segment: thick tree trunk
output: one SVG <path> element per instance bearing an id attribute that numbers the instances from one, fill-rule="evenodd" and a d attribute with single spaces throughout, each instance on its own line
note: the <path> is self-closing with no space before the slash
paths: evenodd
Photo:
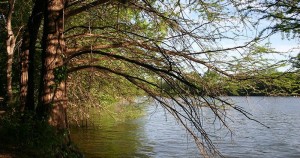
<path id="1" fill-rule="evenodd" d="M 7 92 L 8 102 L 10 103 L 12 100 L 13 95 L 12 88 L 12 71 L 13 57 L 15 46 L 16 41 L 12 28 L 12 23 L 11 25 L 12 19 L 12 14 L 14 9 L 14 5 L 15 1 L 13 0 L 9 0 L 9 9 L 7 19 L 7 25 L 6 23 L 7 30 L 7 36 L 6 45 L 8 58 L 7 61 Z"/>
<path id="2" fill-rule="evenodd" d="M 20 90 L 20 103 L 21 111 L 24 111 L 25 107 L 28 110 L 33 111 L 35 107 L 34 94 L 35 85 L 34 82 L 34 68 L 35 70 L 34 65 L 35 47 L 37 39 L 38 31 L 42 21 L 45 2 L 44 0 L 36 0 L 35 4 L 23 35 L 23 39 L 21 57 L 21 69 Z"/>
<path id="3" fill-rule="evenodd" d="M 47 0 L 46 2 L 47 8 L 45 12 L 44 17 L 43 52 L 43 58 L 42 86 L 41 101 L 40 108 L 41 108 L 40 112 L 46 114 L 44 115 L 49 116 L 48 123 L 58 129 L 67 129 L 66 112 L 66 102 L 67 104 L 66 89 L 65 77 L 63 62 L 63 54 L 65 50 L 65 43 L 63 35 L 64 27 L 64 18 L 63 20 L 64 9 L 66 2 L 65 0 Z"/>

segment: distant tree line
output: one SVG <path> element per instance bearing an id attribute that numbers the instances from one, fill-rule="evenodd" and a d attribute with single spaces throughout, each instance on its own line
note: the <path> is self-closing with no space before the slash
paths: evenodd
<path id="1" fill-rule="evenodd" d="M 51 146 L 46 149 L 53 150 L 53 157 L 69 157 L 60 152 L 68 152 L 71 141 L 69 136 L 67 111 L 72 108 L 82 107 L 88 104 L 97 105 L 100 101 L 114 100 L 111 96 L 123 97 L 146 94 L 156 100 L 166 111 L 170 112 L 187 131 L 191 134 L 204 157 L 211 157 L 222 156 L 211 140 L 201 111 L 202 105 L 208 106 L 222 125 L 226 126 L 227 117 L 226 113 L 218 108 L 220 104 L 227 105 L 249 117 L 242 109 L 227 102 L 218 96 L 225 95 L 292 95 L 299 94 L 299 55 L 291 57 L 287 60 L 270 63 L 262 58 L 273 50 L 261 42 L 275 33 L 281 32 L 290 39 L 299 39 L 299 1 L 248 0 L 244 1 L 231 0 L 199 1 L 149 0 L 7 0 L 0 2 L 0 97 L 4 98 L 1 108 L 7 111 L 7 121 L 0 125 L 16 138 L 20 135 L 28 140 L 42 140 L 34 143 L 18 140 L 25 148 L 29 143 L 39 147 L 40 143 L 58 139 L 55 147 Z M 286 63 L 292 64 L 294 68 L 283 73 L 269 71 Z M 260 22 L 271 24 L 265 28 L 261 28 Z M 53 131 L 52 135 L 43 130 L 49 127 Z M 232 46 L 223 43 L 238 43 Z M 208 71 L 202 75 L 200 69 Z M 16 130 L 9 131 L 10 127 Z"/>
<path id="2" fill-rule="evenodd" d="M 204 96 L 207 91 L 200 85 L 206 84 L 206 86 L 210 86 L 215 88 L 212 92 L 211 90 L 212 95 L 229 96 L 300 96 L 300 76 L 295 73 L 273 72 L 269 72 L 268 74 L 264 74 L 259 77 L 253 77 L 253 79 L 241 80 L 237 81 L 229 78 L 226 76 L 219 75 L 218 73 L 211 71 L 207 72 L 202 76 L 194 74 L 188 74 L 194 76 L 195 80 L 200 83 L 199 88 L 197 91 L 186 88 L 185 91 L 191 91 L 191 94 L 197 95 L 202 93 Z M 162 85 L 166 91 L 175 95 L 172 88 L 167 85 L 166 83 L 162 83 Z"/>

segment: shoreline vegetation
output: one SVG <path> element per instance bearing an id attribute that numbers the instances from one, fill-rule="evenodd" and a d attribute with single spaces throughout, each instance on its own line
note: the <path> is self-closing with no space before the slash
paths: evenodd
<path id="1" fill-rule="evenodd" d="M 56 146 L 57 137 L 52 130 L 52 129 L 47 126 L 41 122 L 38 125 L 36 121 L 27 122 L 26 124 L 21 123 L 19 117 L 14 114 L 10 111 L 8 112 L 3 112 L 0 116 L 0 158 L 11 158 L 18 157 L 27 158 L 34 156 L 34 157 L 44 155 L 46 151 L 52 153 L 47 150 L 53 148 L 49 146 Z M 70 119 L 69 126 L 70 124 L 70 129 L 75 128 L 94 128 L 101 127 L 101 124 L 106 126 L 108 125 L 112 125 L 125 121 L 129 119 L 134 119 L 140 117 L 144 115 L 143 106 L 146 104 L 147 100 L 137 101 L 137 102 L 132 99 L 121 99 L 118 101 L 114 101 L 108 104 L 101 108 L 91 108 L 85 112 L 81 111 L 82 113 L 78 115 L 78 110 L 76 116 L 82 116 L 81 119 L 77 118 L 77 122 L 75 119 Z M 83 157 L 78 148 L 74 144 L 70 144 L 67 150 L 62 152 L 62 154 L 68 154 L 74 157 Z M 46 140 L 50 140 L 40 144 L 36 144 L 40 140 Z M 32 127 L 39 128 L 35 132 L 40 132 L 34 134 Z M 293 97 L 285 95 L 286 96 L 277 96 L 280 97 Z M 273 96 L 263 96 L 266 97 L 275 97 Z M 228 107 L 224 107 L 225 110 Z M 31 137 L 27 136 L 31 134 Z"/>
<path id="2" fill-rule="evenodd" d="M 132 99 L 120 99 L 119 101 L 115 101 L 98 107 L 89 107 L 81 110 L 75 109 L 68 112 L 69 120 L 69 124 L 70 128 L 88 128 L 92 126 L 93 127 L 104 124 L 106 125 L 110 124 L 114 124 L 119 122 L 123 122 L 127 120 L 134 119 L 142 116 L 146 113 L 143 110 L 143 106 L 144 106 L 146 102 L 141 102 L 137 103 Z"/>
<path id="3" fill-rule="evenodd" d="M 198 88 L 197 90 L 186 87 L 181 91 L 188 91 L 192 95 L 196 94 L 200 94 L 204 96 L 293 96 L 300 97 L 300 77 L 299 72 L 289 73 L 280 72 L 273 70 L 274 71 L 269 70 L 271 71 L 260 74 L 260 76 L 249 76 L 244 80 L 233 80 L 227 76 L 223 76 L 216 72 L 212 71 L 208 71 L 201 76 L 195 73 L 185 74 L 192 79 L 191 82 L 195 84 Z M 174 95 L 179 94 L 171 88 L 168 84 L 163 82 L 162 85 L 163 89 L 168 93 Z M 208 86 L 212 90 L 206 91 Z"/>
<path id="4" fill-rule="evenodd" d="M 60 136 L 65 134 L 57 133 L 53 128 L 48 126 L 46 122 L 36 121 L 34 117 L 26 119 L 32 121 L 22 122 L 23 117 L 31 117 L 31 115 L 21 115 L 13 112 L 13 108 L 8 110 L 3 112 L 0 116 L 0 158 L 6 158 L 23 157 L 21 158 L 39 157 L 47 155 L 51 157 L 59 155 L 64 155 L 61 157 L 79 158 L 83 157 L 80 151 L 72 141 L 68 143 L 68 147 L 63 147 L 59 145 L 62 138 Z M 100 107 L 90 107 L 81 109 L 77 107 L 76 111 L 69 111 L 69 115 L 77 116 L 77 118 L 69 118 L 69 131 L 73 128 L 92 128 L 103 125 L 113 125 L 128 120 L 137 118 L 142 116 L 145 114 L 142 107 L 144 106 L 145 102 L 141 102 L 137 103 L 132 99 L 127 98 L 127 99 L 112 100 L 104 105 Z"/>
<path id="5" fill-rule="evenodd" d="M 202 157 L 224 157 L 216 145 L 212 143 L 209 132 L 199 119 L 204 114 L 195 109 L 195 105 L 203 105 L 216 106 L 216 103 L 227 104 L 225 100 L 221 100 L 217 96 L 300 96 L 300 56 L 297 45 L 290 49 L 280 51 L 275 49 L 271 39 L 278 33 L 282 33 L 282 39 L 298 41 L 300 32 L 299 2 L 289 3 L 282 1 L 237 1 L 233 0 L 199 1 L 162 1 L 96 0 L 40 0 L 28 1 L 5 0 L 0 2 L 0 52 L 0 95 L 0 148 L 0 152 L 12 152 L 11 157 L 36 157 L 79 158 L 83 157 L 71 140 L 69 126 L 89 127 L 89 120 L 100 117 L 101 123 L 111 123 L 141 116 L 144 112 L 132 102 L 135 96 L 147 95 L 159 102 L 167 112 L 171 113 L 193 137 Z M 223 114 L 211 108 L 215 118 L 226 125 Z M 249 118 L 248 114 L 239 108 L 234 108 Z M 170 100 L 179 105 L 176 109 Z M 278 71 L 284 67 L 286 72 Z"/>

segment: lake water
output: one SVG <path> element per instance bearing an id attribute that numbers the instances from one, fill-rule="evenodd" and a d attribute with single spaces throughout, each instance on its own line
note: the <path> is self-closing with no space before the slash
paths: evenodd
<path id="1" fill-rule="evenodd" d="M 227 110 L 227 114 L 234 122 L 227 122 L 234 134 L 231 134 L 224 128 L 213 127 L 208 130 L 212 136 L 213 141 L 224 156 L 232 158 L 238 157 L 257 158 L 300 158 L 300 98 L 290 97 L 230 97 L 235 103 L 254 115 L 253 117 L 271 128 L 267 128 L 253 121 L 249 120 L 235 110 Z M 111 157 L 126 158 L 136 157 L 141 158 L 145 157 L 162 158 L 189 158 L 200 157 L 199 152 L 192 138 L 186 132 L 183 128 L 178 125 L 171 115 L 166 112 L 160 107 L 155 106 L 153 102 L 146 106 L 146 115 L 140 118 L 133 120 L 112 125 L 102 126 L 98 128 L 76 129 L 71 130 L 73 140 L 84 153 L 87 158 L 107 158 Z"/>

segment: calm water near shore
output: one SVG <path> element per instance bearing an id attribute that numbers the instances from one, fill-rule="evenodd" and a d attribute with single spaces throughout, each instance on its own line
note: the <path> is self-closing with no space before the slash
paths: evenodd
<path id="1" fill-rule="evenodd" d="M 249 120 L 241 114 L 233 110 L 227 110 L 228 116 L 233 119 L 233 122 L 228 122 L 230 128 L 233 132 L 232 136 L 224 127 L 220 129 L 215 127 L 208 130 L 213 137 L 211 139 L 215 142 L 217 147 L 225 157 L 270 158 L 300 158 L 300 98 L 290 97 L 230 97 L 234 102 L 252 114 L 254 118 L 260 121 L 271 128 L 267 128 L 253 121 Z M 187 135 L 185 130 L 177 124 L 171 115 L 166 112 L 160 107 L 155 106 L 154 103 L 150 103 L 145 107 L 146 115 L 137 119 L 115 124 L 109 124 L 104 126 L 92 127 L 85 129 L 72 129 L 72 138 L 87 158 L 100 158 L 117 157 L 121 158 L 128 157 L 141 157 L 166 158 L 170 157 L 189 158 L 200 157 L 199 152 L 191 137 Z"/>

